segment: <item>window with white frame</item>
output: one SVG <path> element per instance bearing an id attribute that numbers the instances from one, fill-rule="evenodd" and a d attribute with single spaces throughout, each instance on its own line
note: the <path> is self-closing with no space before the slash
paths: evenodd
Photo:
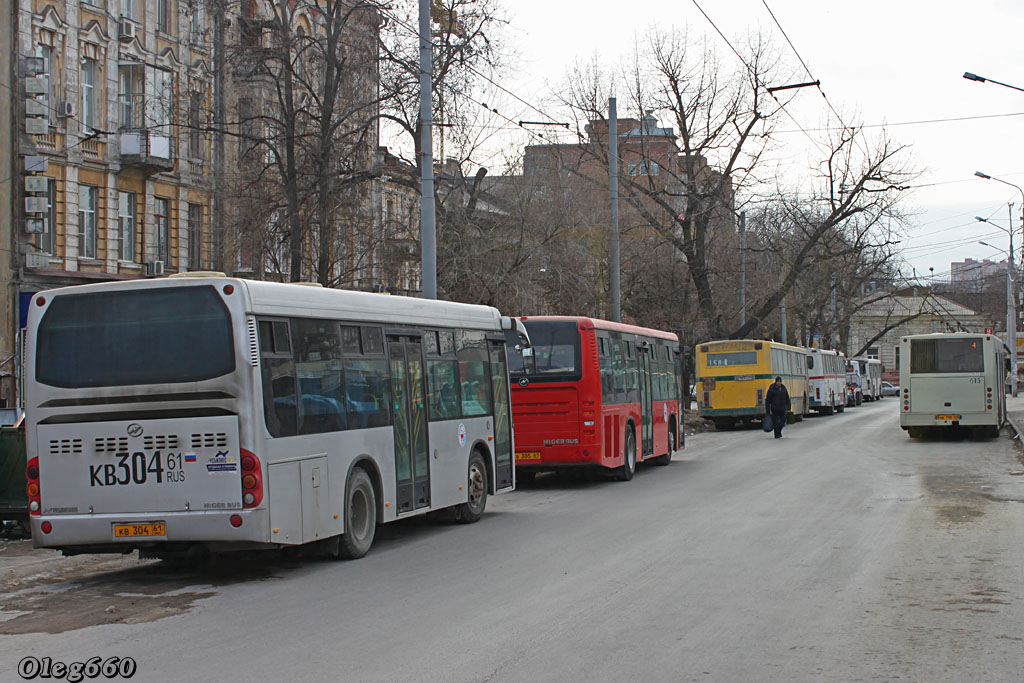
<path id="1" fill-rule="evenodd" d="M 56 181 L 53 179 L 47 179 L 46 199 L 47 201 L 46 212 L 43 220 L 44 226 L 44 230 L 36 236 L 36 246 L 43 254 L 54 255 L 55 251 L 56 207 Z"/>
<path id="2" fill-rule="evenodd" d="M 119 257 L 122 261 L 134 262 L 135 258 L 136 229 L 137 221 L 137 195 L 133 192 L 119 191 L 119 214 L 120 252 Z"/>
<path id="3" fill-rule="evenodd" d="M 47 118 L 50 123 L 54 123 L 55 104 L 53 97 L 54 84 L 55 80 L 54 69 L 54 49 L 48 45 L 37 45 L 36 57 L 37 56 L 43 59 L 43 70 L 37 77 L 46 81 L 46 92 L 43 97 L 43 102 L 47 109 Z"/>
<path id="4" fill-rule="evenodd" d="M 169 235 L 169 200 L 157 197 L 155 200 L 155 206 L 154 211 L 156 252 L 155 255 L 156 260 L 162 261 L 168 266 L 170 262 Z"/>
<path id="5" fill-rule="evenodd" d="M 96 92 L 97 68 L 97 61 L 86 57 L 81 64 L 81 114 L 80 119 L 82 123 L 84 133 L 91 133 L 97 125 L 97 96 Z"/>
<path id="6" fill-rule="evenodd" d="M 120 112 L 119 117 L 119 124 L 122 129 L 138 129 L 143 127 L 144 95 L 144 78 L 145 68 L 143 64 L 124 64 L 119 66 L 119 88 L 118 99 Z"/>
<path id="7" fill-rule="evenodd" d="M 139 20 L 137 10 L 137 0 L 121 0 L 121 9 L 120 13 L 122 17 L 130 19 L 137 22 Z"/>
<path id="8" fill-rule="evenodd" d="M 79 188 L 79 221 L 80 257 L 93 259 L 97 257 L 97 213 L 99 188 L 82 184 Z"/>
<path id="9" fill-rule="evenodd" d="M 171 117 L 173 90 L 173 74 L 169 71 L 153 67 L 147 67 L 146 79 L 145 116 L 146 128 L 160 128 L 169 133 L 169 126 L 171 122 Z"/>

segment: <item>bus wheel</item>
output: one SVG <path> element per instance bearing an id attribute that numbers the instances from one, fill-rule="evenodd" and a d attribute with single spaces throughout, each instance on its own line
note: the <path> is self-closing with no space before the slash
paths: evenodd
<path id="1" fill-rule="evenodd" d="M 346 484 L 345 505 L 344 533 L 339 540 L 338 556 L 343 559 L 357 559 L 363 557 L 371 547 L 375 534 L 377 509 L 374 490 L 370 477 L 363 468 L 355 468 Z"/>
<path id="2" fill-rule="evenodd" d="M 467 502 L 455 507 L 455 521 L 465 524 L 476 522 L 481 518 L 486 506 L 488 495 L 488 484 L 486 467 L 483 459 L 478 451 L 474 451 L 469 460 L 467 487 Z"/>
<path id="3" fill-rule="evenodd" d="M 634 431 L 628 428 L 626 435 L 624 453 L 624 463 L 616 471 L 617 478 L 621 481 L 630 481 L 635 473 L 636 463 L 636 445 Z"/>
<path id="4" fill-rule="evenodd" d="M 654 459 L 655 463 L 660 466 L 666 466 L 670 464 L 673 454 L 676 449 L 676 436 L 675 431 L 670 429 L 668 433 L 668 449 L 667 453 Z"/>

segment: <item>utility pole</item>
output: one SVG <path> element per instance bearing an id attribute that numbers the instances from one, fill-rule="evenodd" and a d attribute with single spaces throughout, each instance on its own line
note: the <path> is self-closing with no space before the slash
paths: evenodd
<path id="1" fill-rule="evenodd" d="M 617 322 L 621 322 L 620 293 L 620 267 L 618 209 L 618 164 L 617 119 L 616 100 L 613 96 L 609 101 L 609 178 L 610 200 L 610 280 L 611 320 Z"/>
<path id="2" fill-rule="evenodd" d="M 1014 297 L 1013 269 L 1014 271 L 1013 235 L 1012 217 L 1013 213 L 1013 205 L 1012 201 L 1009 205 L 1009 260 L 1007 266 L 1007 342 L 1010 349 L 1011 371 L 1011 391 L 1013 398 L 1018 396 L 1018 369 L 1017 352 L 1016 309 Z"/>
<path id="3" fill-rule="evenodd" d="M 787 328 L 787 318 L 785 298 L 784 296 L 780 305 L 781 325 L 781 329 L 782 343 L 788 343 Z"/>
<path id="4" fill-rule="evenodd" d="M 739 228 L 741 245 L 740 248 L 740 291 L 739 295 L 740 315 L 740 323 L 741 327 L 745 325 L 745 256 L 746 246 L 745 223 L 745 211 L 740 213 Z"/>
<path id="5" fill-rule="evenodd" d="M 437 299 L 436 235 L 432 141 L 432 102 L 431 98 L 432 70 L 432 58 L 430 0 L 419 0 L 420 78 L 420 115 L 421 137 L 420 163 L 421 187 L 421 248 L 422 298 Z"/>
<path id="6" fill-rule="evenodd" d="M 214 16 L 214 85 L 214 153 L 214 189 L 212 203 L 212 217 L 211 236 L 213 256 L 212 265 L 215 270 L 229 272 L 227 265 L 228 258 L 224 254 L 225 214 L 224 155 L 225 151 L 224 138 L 225 114 L 226 104 L 224 75 L 226 68 L 225 41 L 224 37 L 225 9 L 225 0 L 216 0 L 213 4 Z"/>

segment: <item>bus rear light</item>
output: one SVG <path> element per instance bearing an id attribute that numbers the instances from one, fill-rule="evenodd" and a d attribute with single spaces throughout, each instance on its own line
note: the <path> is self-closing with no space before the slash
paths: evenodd
<path id="1" fill-rule="evenodd" d="M 589 457 L 590 455 L 589 449 L 583 449 L 582 453 L 583 457 Z"/>
<path id="2" fill-rule="evenodd" d="M 815 390 L 815 396 L 817 400 L 820 400 L 821 396 L 821 394 L 820 387 L 816 387 Z"/>
<path id="3" fill-rule="evenodd" d="M 711 405 L 710 397 L 710 393 L 706 391 L 703 394 L 703 400 L 702 402 L 704 407 L 710 407 Z"/>
<path id="4" fill-rule="evenodd" d="M 756 401 L 757 405 L 763 405 L 764 399 L 764 389 L 760 388 L 756 390 Z"/>
<path id="5" fill-rule="evenodd" d="M 594 411 L 590 410 L 584 410 L 582 414 L 584 418 L 585 419 L 590 418 L 594 418 L 595 414 Z"/>
<path id="6" fill-rule="evenodd" d="M 232 514 L 229 519 L 231 526 L 237 528 L 241 526 L 243 522 L 241 515 Z"/>
<path id="7" fill-rule="evenodd" d="M 223 287 L 223 291 L 225 295 L 230 295 L 233 293 L 234 289 L 233 285 L 229 284 L 228 284 Z"/>
<path id="8" fill-rule="evenodd" d="M 46 301 L 45 297 L 38 297 L 36 300 L 36 304 L 41 307 L 45 305 Z"/>
<path id="9" fill-rule="evenodd" d="M 243 504 L 244 508 L 255 507 L 262 502 L 263 493 L 261 464 L 255 454 L 245 449 L 241 449 L 241 466 L 245 473 L 241 479 Z M 239 526 L 242 521 L 239 517 Z"/>
<path id="10" fill-rule="evenodd" d="M 595 422 L 592 420 L 586 421 L 586 419 L 583 423 L 583 425 L 587 427 L 591 427 L 595 425 Z"/>
<path id="11" fill-rule="evenodd" d="M 50 521 L 45 521 L 39 526 L 44 533 L 49 534 L 52 530 L 52 525 Z"/>
<path id="12" fill-rule="evenodd" d="M 904 409 L 905 411 L 909 411 L 909 407 L 908 405 L 904 405 Z"/>
<path id="13" fill-rule="evenodd" d="M 26 467 L 26 491 L 29 502 L 29 510 L 31 515 L 39 515 L 41 511 L 41 488 L 39 478 L 39 468 L 38 455 L 29 460 Z"/>

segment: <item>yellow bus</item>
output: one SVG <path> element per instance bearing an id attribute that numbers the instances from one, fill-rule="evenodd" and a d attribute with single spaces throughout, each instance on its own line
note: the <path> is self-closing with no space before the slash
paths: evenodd
<path id="1" fill-rule="evenodd" d="M 792 410 L 788 417 L 790 422 L 802 419 L 809 410 L 808 395 L 808 354 L 806 349 L 770 341 L 748 340 L 727 340 L 703 343 L 697 346 L 696 361 L 697 382 L 696 389 L 699 416 L 711 419 L 719 430 L 733 428 L 738 422 L 760 420 L 765 413 L 764 395 L 776 376 L 781 376 L 791 398 Z"/>

